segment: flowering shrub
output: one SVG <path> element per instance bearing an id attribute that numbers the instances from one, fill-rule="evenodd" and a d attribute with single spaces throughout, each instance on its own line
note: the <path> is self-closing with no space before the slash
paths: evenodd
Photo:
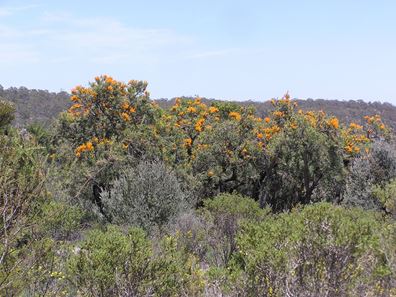
<path id="1" fill-rule="evenodd" d="M 154 121 L 156 106 L 149 100 L 149 94 L 146 90 L 147 82 L 130 80 L 127 84 L 114 80 L 111 76 L 104 75 L 95 78 L 95 81 L 91 83 L 89 87 L 78 86 L 72 90 L 72 94 L 71 99 L 74 104 L 69 109 L 61 118 L 60 127 L 61 132 L 72 144 L 75 148 L 75 153 L 77 157 L 81 157 L 85 152 L 92 152 L 102 145 L 106 146 L 112 143 L 113 140 L 118 141 L 122 138 L 123 131 L 128 127 L 133 126 L 150 124 Z"/>

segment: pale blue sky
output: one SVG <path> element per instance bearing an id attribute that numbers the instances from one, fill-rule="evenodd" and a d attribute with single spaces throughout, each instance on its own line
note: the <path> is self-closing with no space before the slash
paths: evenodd
<path id="1" fill-rule="evenodd" d="M 138 79 L 147 80 L 153 98 L 197 95 L 219 99 L 262 100 L 282 96 L 288 89 L 292 97 L 305 98 L 346 99 L 362 99 L 368 101 L 386 101 L 396 104 L 396 1 L 369 0 L 283 1 L 248 0 L 242 1 L 210 0 L 158 1 L 151 0 L 129 1 L 57 1 L 51 0 L 15 1 L 0 1 L 0 82 L 4 87 L 23 86 L 54 91 L 67 90 L 78 84 L 85 85 L 98 74 L 109 74 L 120 80 Z"/>

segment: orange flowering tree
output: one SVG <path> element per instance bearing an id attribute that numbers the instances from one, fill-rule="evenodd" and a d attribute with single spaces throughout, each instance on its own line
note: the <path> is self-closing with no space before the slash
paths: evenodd
<path id="1" fill-rule="evenodd" d="M 74 104 L 69 109 L 61 118 L 60 125 L 62 135 L 70 141 L 75 150 L 75 156 L 80 157 L 86 153 L 94 153 L 97 148 L 103 146 L 107 146 L 115 141 L 118 142 L 123 138 L 123 132 L 128 128 L 153 123 L 155 115 L 156 109 L 149 98 L 149 94 L 146 89 L 148 83 L 141 81 L 130 80 L 127 84 L 114 80 L 112 77 L 105 75 L 98 77 L 87 87 L 78 86 L 72 90 L 72 94 L 71 99 Z"/>
<path id="2" fill-rule="evenodd" d="M 153 128 L 160 113 L 159 108 L 150 100 L 146 82 L 133 80 L 127 83 L 119 82 L 107 75 L 103 75 L 98 77 L 86 87 L 78 86 L 72 90 L 71 99 L 74 103 L 67 112 L 62 114 L 59 121 L 58 136 L 63 144 L 59 146 L 59 154 L 70 161 L 70 168 L 66 169 L 72 176 L 70 183 L 71 195 L 76 198 L 85 197 L 89 199 L 77 199 L 82 202 L 92 200 L 98 205 L 101 212 L 103 213 L 100 195 L 103 189 L 108 188 L 119 175 L 123 167 L 128 166 L 144 154 L 146 149 L 155 147 L 152 142 L 155 141 Z"/>
<path id="3" fill-rule="evenodd" d="M 222 192 L 231 192 L 236 191 L 252 197 L 256 197 L 256 184 L 260 177 L 260 168 L 259 164 L 265 163 L 265 153 L 262 141 L 253 133 L 262 120 L 254 116 L 253 111 L 245 110 L 240 112 L 232 111 L 228 113 L 228 118 L 214 124 L 212 129 L 206 131 L 199 136 L 196 140 L 196 144 L 192 151 L 192 159 L 191 163 L 194 174 L 203 184 L 204 196 L 213 196 Z"/>
<path id="4" fill-rule="evenodd" d="M 374 137 L 379 138 L 386 129 L 378 117 L 369 117 L 367 125 L 361 126 L 355 123 L 344 125 L 335 117 L 327 115 L 321 111 L 301 111 L 287 93 L 281 100 L 272 100 L 273 110 L 268 117 L 262 118 L 256 117 L 253 110 L 243 108 L 232 103 L 221 103 L 215 102 L 206 106 L 199 97 L 193 100 L 178 99 L 173 107 L 163 114 L 157 126 L 161 138 L 165 144 L 162 151 L 162 155 L 169 165 L 184 169 L 201 185 L 201 198 L 215 195 L 219 193 L 236 191 L 260 200 L 262 206 L 269 203 L 276 210 L 290 208 L 299 203 L 309 203 L 320 199 L 340 201 L 347 167 L 350 159 L 367 152 Z"/>
<path id="5" fill-rule="evenodd" d="M 321 199 L 327 195 L 331 197 L 339 195 L 336 185 L 342 179 L 343 165 L 342 150 L 339 145 L 339 123 L 337 118 L 327 116 L 322 112 L 307 112 L 297 111 L 295 104 L 286 96 L 281 100 L 274 102 L 275 109 L 269 122 L 275 123 L 264 129 L 266 137 L 269 141 L 267 146 L 268 164 L 263 184 L 264 190 L 259 198 L 262 205 L 268 203 L 276 210 L 288 209 L 299 203 L 307 204 L 316 199 Z M 319 190 L 322 194 L 317 198 Z"/>
<path id="6" fill-rule="evenodd" d="M 335 117 L 326 115 L 323 111 L 301 111 L 287 94 L 282 99 L 273 101 L 274 110 L 268 118 L 264 119 L 262 126 L 258 128 L 257 137 L 264 140 L 266 158 L 268 162 L 265 165 L 262 184 L 263 188 L 260 192 L 259 199 L 262 205 L 269 203 L 276 210 L 288 209 L 299 203 L 306 204 L 320 200 L 329 200 L 339 202 L 342 198 L 344 180 L 348 168 L 349 160 L 361 154 L 369 151 L 375 133 L 376 138 L 385 137 L 386 128 L 378 117 L 374 117 L 376 129 L 369 125 L 364 127 L 354 123 L 344 125 Z"/>

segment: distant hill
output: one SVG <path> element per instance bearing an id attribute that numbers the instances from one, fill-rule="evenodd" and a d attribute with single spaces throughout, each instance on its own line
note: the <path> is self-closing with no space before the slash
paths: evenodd
<path id="1" fill-rule="evenodd" d="M 13 102 L 16 107 L 16 115 L 15 124 L 18 126 L 25 126 L 34 122 L 39 122 L 44 124 L 48 124 L 62 111 L 66 109 L 70 106 L 69 94 L 66 92 L 51 92 L 44 90 L 29 89 L 25 87 L 21 87 L 17 88 L 13 87 L 5 89 L 0 84 L 0 98 Z"/>
<path id="2" fill-rule="evenodd" d="M 17 111 L 16 116 L 15 125 L 20 126 L 25 126 L 34 122 L 39 122 L 45 124 L 49 124 L 61 112 L 70 107 L 71 103 L 69 99 L 70 95 L 66 92 L 51 92 L 44 90 L 29 89 L 25 87 L 21 87 L 17 88 L 13 87 L 5 89 L 0 84 L 0 98 L 13 102 L 16 106 Z M 386 124 L 390 125 L 396 132 L 396 107 L 389 103 L 371 102 L 368 103 L 360 100 L 356 101 L 352 100 L 348 101 L 313 99 L 302 100 L 296 99 L 300 107 L 304 110 L 322 110 L 329 114 L 336 116 L 345 122 L 361 122 L 365 115 L 380 114 Z M 270 101 L 261 102 L 245 101 L 239 101 L 235 103 L 245 106 L 251 105 L 255 107 L 259 116 L 264 117 L 269 113 L 272 107 Z M 156 100 L 161 107 L 168 108 L 174 104 L 175 98 L 171 99 L 158 99 Z M 216 99 L 205 99 L 204 97 L 203 101 L 208 103 Z"/>

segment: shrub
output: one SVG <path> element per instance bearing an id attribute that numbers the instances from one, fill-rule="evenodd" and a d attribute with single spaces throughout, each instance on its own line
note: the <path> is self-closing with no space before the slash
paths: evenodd
<path id="1" fill-rule="evenodd" d="M 238 262 L 247 274 L 247 292 L 252 296 L 283 296 L 287 295 L 298 296 L 370 296 L 386 296 L 392 288 L 392 273 L 389 264 L 380 246 L 381 232 L 389 223 L 382 222 L 374 213 L 366 212 L 360 209 L 346 209 L 325 203 L 319 203 L 288 214 L 281 214 L 266 220 L 259 224 L 248 224 L 244 225 L 238 238 L 239 254 Z"/>
<path id="2" fill-rule="evenodd" d="M 393 218 L 396 218 L 396 179 L 393 179 L 388 183 L 383 186 L 384 187 L 377 186 L 374 188 L 373 193 L 374 197 L 380 202 L 384 210 L 389 214 L 393 216 Z"/>
<path id="3" fill-rule="evenodd" d="M 40 218 L 38 224 L 41 228 L 42 232 L 46 235 L 50 237 L 58 240 L 71 239 L 73 233 L 77 233 L 81 225 L 82 220 L 84 213 L 79 207 L 67 205 L 66 203 L 54 201 L 49 201 L 51 202 L 46 203 L 41 207 Z"/>
<path id="4" fill-rule="evenodd" d="M 208 231 L 208 242 L 211 248 L 214 265 L 223 267 L 226 266 L 233 255 L 237 250 L 236 238 L 240 223 L 245 220 L 251 221 L 256 223 L 265 218 L 266 214 L 268 213 L 268 209 L 261 209 L 256 201 L 255 201 L 250 198 L 235 194 L 221 194 L 212 199 L 205 201 L 203 215 L 206 221 L 212 222 L 211 228 Z"/>
<path id="5" fill-rule="evenodd" d="M 178 234 L 178 244 L 184 249 L 190 253 L 195 255 L 201 262 L 205 263 L 209 262 L 207 258 L 210 249 L 209 242 L 209 233 L 214 227 L 212 222 L 208 220 L 203 216 L 199 215 L 195 210 L 190 210 L 190 211 L 182 213 L 177 217 L 171 221 L 168 227 L 168 232 L 171 234 Z"/>
<path id="6" fill-rule="evenodd" d="M 103 193 L 101 197 L 104 207 L 105 212 L 115 224 L 124 225 L 138 226 L 148 230 L 154 227 L 162 227 L 170 220 L 193 205 L 189 200 L 189 196 L 181 190 L 181 187 L 176 175 L 161 162 L 151 162 L 143 161 L 134 168 L 130 168 L 125 171 L 120 178 L 114 182 L 111 189 Z"/>
<path id="7" fill-rule="evenodd" d="M 15 107 L 11 102 L 5 101 L 0 99 L 0 129 L 2 129 L 8 125 L 14 120 L 15 116 L 15 111 L 16 111 Z"/>
<path id="8" fill-rule="evenodd" d="M 368 209 L 374 209 L 378 210 L 382 208 L 381 202 L 375 196 L 373 192 L 374 188 L 382 187 L 392 179 L 396 177 L 396 150 L 392 145 L 385 142 L 380 142 L 378 141 L 373 144 L 372 149 L 367 154 L 363 154 L 353 160 L 349 169 L 349 173 L 346 182 L 343 203 L 354 206 L 359 206 Z"/>
<path id="9" fill-rule="evenodd" d="M 128 234 L 124 234 L 121 230 L 113 226 L 109 226 L 106 231 L 95 230 L 91 231 L 82 243 L 80 247 L 75 249 L 75 254 L 69 260 L 69 276 L 76 289 L 85 296 L 112 296 L 125 294 L 124 289 L 128 288 L 128 296 L 134 296 L 145 293 L 146 282 L 149 277 L 149 267 L 150 259 L 152 255 L 150 242 L 146 239 L 145 234 L 142 230 L 134 228 L 130 229 Z"/>
<path id="10" fill-rule="evenodd" d="M 39 212 L 40 204 L 45 200 L 47 193 L 45 188 L 46 170 L 45 166 L 46 158 L 42 153 L 42 149 L 36 146 L 29 141 L 22 139 L 12 128 L 7 135 L 0 135 L 0 211 L 2 214 L 0 220 L 0 291 L 6 291 L 11 290 L 20 279 L 18 270 L 23 267 L 24 271 L 30 269 L 24 266 L 22 249 L 30 243 L 31 237 L 31 231 L 34 230 L 34 219 Z"/>
<path id="11" fill-rule="evenodd" d="M 191 296 L 201 296 L 205 283 L 204 274 L 200 267 L 198 259 L 180 246 L 179 241 L 179 235 L 177 234 L 174 236 L 165 236 L 160 244 L 160 250 L 154 259 L 151 266 L 152 276 L 151 287 L 155 296 L 167 297 L 174 296 L 182 296 L 186 297 Z"/>
<path id="12" fill-rule="evenodd" d="M 153 254 L 151 242 L 147 239 L 143 230 L 136 228 L 129 229 L 128 233 L 124 233 L 117 226 L 108 226 L 105 231 L 97 230 L 90 231 L 80 246 L 74 249 L 74 254 L 70 258 L 68 264 L 68 276 L 74 287 L 74 294 L 81 294 L 85 296 L 194 296 L 200 296 L 204 283 L 203 274 L 195 257 L 177 246 L 178 237 L 172 236 L 167 236 L 160 241 L 159 250 Z"/>

